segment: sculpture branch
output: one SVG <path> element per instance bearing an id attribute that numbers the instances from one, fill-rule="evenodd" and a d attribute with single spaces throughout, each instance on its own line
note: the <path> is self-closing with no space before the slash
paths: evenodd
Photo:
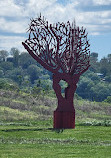
<path id="1" fill-rule="evenodd" d="M 76 90 L 80 75 L 81 75 L 88 69 L 90 65 L 89 60 L 90 53 L 89 46 L 89 41 L 87 40 L 87 36 L 86 29 L 80 28 L 76 26 L 75 22 L 72 23 L 72 25 L 69 21 L 66 23 L 61 23 L 59 22 L 55 24 L 48 24 L 48 21 L 41 17 L 41 14 L 39 17 L 35 19 L 31 19 L 31 23 L 29 26 L 29 30 L 28 28 L 29 35 L 28 39 L 24 42 L 22 42 L 22 43 L 24 47 L 34 59 L 38 62 L 45 68 L 53 73 L 53 87 L 55 91 L 58 101 L 58 106 L 56 110 L 54 115 L 54 119 L 57 121 L 58 120 L 56 116 L 63 120 L 65 119 L 63 113 L 68 112 L 70 112 L 66 115 L 69 117 L 69 120 L 72 119 L 74 124 L 75 118 L 75 112 L 73 102 L 74 94 Z M 61 92 L 61 88 L 59 84 L 59 83 L 62 79 L 63 80 L 67 82 L 68 86 L 65 90 L 65 97 L 62 96 Z M 55 121 L 54 126 L 55 127 L 63 127 L 61 128 L 68 127 L 73 127 L 76 125 L 72 124 L 68 125 L 70 123 L 67 121 L 65 121 L 67 125 L 62 124 L 61 126 L 56 123 Z M 73 115 L 71 117 L 69 113 L 73 113 Z"/>

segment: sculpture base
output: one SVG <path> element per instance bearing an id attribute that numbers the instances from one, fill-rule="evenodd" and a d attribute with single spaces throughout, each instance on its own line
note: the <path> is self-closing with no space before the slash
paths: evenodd
<path id="1" fill-rule="evenodd" d="M 73 112 L 59 111 L 54 111 L 54 125 L 53 125 L 55 129 L 60 129 L 65 128 L 63 129 L 75 128 L 75 111 Z"/>

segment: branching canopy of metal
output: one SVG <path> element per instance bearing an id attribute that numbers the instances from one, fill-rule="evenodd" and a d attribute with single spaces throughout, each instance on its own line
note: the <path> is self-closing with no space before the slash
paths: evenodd
<path id="1" fill-rule="evenodd" d="M 89 64 L 89 57 L 90 53 L 89 46 L 89 42 L 87 38 L 87 34 L 85 29 L 77 27 L 74 21 L 72 24 L 68 21 L 67 23 L 61 23 L 59 22 L 55 24 L 48 24 L 48 22 L 45 18 L 40 15 L 39 17 L 35 19 L 31 19 L 31 22 L 28 29 L 29 35 L 28 39 L 24 42 L 22 43 L 27 50 L 32 56 L 34 58 L 45 68 L 53 73 L 58 73 L 56 72 L 62 73 L 66 73 L 70 75 L 77 74 L 81 74 L 87 70 L 90 65 Z"/>

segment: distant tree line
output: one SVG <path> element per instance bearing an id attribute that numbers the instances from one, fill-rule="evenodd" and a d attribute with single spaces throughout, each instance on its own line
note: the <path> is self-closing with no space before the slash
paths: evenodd
<path id="1" fill-rule="evenodd" d="M 31 92 L 35 94 L 40 93 L 41 91 L 48 94 L 52 89 L 52 74 L 41 66 L 26 52 L 21 52 L 16 48 L 11 48 L 10 53 L 5 50 L 1 50 L 0 53 L 0 88 L 7 89 L 18 89 L 23 90 L 27 92 Z M 94 101 L 104 101 L 104 100 L 109 102 L 111 97 L 111 54 L 108 54 L 108 56 L 103 58 L 99 61 L 98 58 L 98 53 L 92 52 L 90 58 L 90 65 L 91 65 L 88 71 L 81 76 L 76 93 L 82 98 Z M 65 82 L 61 82 L 62 92 L 66 86 Z"/>
<path id="2" fill-rule="evenodd" d="M 82 97 L 82 98 L 87 99 L 94 101 L 102 101 L 108 97 L 109 96 L 110 98 L 111 94 L 111 54 L 108 54 L 108 56 L 103 58 L 99 61 L 98 60 L 98 53 L 92 52 L 90 58 L 90 65 L 91 65 L 89 69 L 81 78 L 78 85 L 77 94 Z"/>

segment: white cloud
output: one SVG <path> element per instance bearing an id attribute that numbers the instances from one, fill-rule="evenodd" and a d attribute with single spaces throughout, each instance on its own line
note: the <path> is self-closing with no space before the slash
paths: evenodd
<path id="1" fill-rule="evenodd" d="M 45 15 L 47 11 L 48 11 L 51 7 L 53 11 L 53 9 L 56 4 L 56 0 L 29 0 L 29 3 L 26 4 L 24 8 L 24 14 L 30 17 L 34 17 L 38 15 L 36 14 L 45 13 Z"/>
<path id="2" fill-rule="evenodd" d="M 9 16 L 14 17 L 23 16 L 22 12 L 23 14 L 23 12 L 21 7 L 15 4 L 13 0 L 1 0 L 0 3 L 0 16 Z"/>
<path id="3" fill-rule="evenodd" d="M 102 10 L 103 11 L 93 11 L 93 6 L 107 5 L 111 5 L 111 0 L 70 0 L 66 2 L 68 3 L 63 4 L 56 0 L 6 0 L 0 0 L 0 31 L 6 32 L 17 33 L 25 33 L 28 26 L 28 23 L 30 23 L 30 18 L 35 17 L 37 17 L 40 13 L 41 12 L 47 19 L 50 23 L 59 22 L 57 21 L 65 22 L 69 20 L 69 21 L 73 21 L 75 17 L 77 25 L 82 26 L 84 26 L 91 35 L 97 35 L 102 34 L 107 32 L 111 32 L 111 10 L 104 10 L 104 6 Z M 2 40 L 0 44 L 0 48 L 4 46 L 4 48 L 13 47 L 13 45 L 17 46 L 22 48 L 21 41 L 24 41 L 24 38 L 20 36 L 19 37 L 7 36 L 2 36 Z M 87 8 L 91 5 L 92 9 L 91 11 L 82 10 L 82 7 Z M 10 16 L 10 19 L 6 18 Z"/>
<path id="4" fill-rule="evenodd" d="M 24 47 L 22 45 L 22 41 L 26 40 L 25 39 L 25 37 L 17 36 L 0 36 L 0 50 L 4 49 L 8 51 L 10 51 L 11 48 L 14 47 L 18 48 L 19 50 L 24 51 Z"/>
<path id="5" fill-rule="evenodd" d="M 7 21 L 2 19 L 1 23 L 2 23 L 1 27 L 4 26 L 3 30 L 10 28 L 12 32 L 17 32 L 17 29 L 19 33 L 24 32 L 25 32 L 25 27 L 28 23 L 26 17 L 33 18 L 31 17 L 35 17 L 40 14 L 40 11 L 51 23 L 59 21 L 66 21 L 70 20 L 70 21 L 74 20 L 75 17 L 76 21 L 78 22 L 76 23 L 81 25 L 86 23 L 90 23 L 94 24 L 94 23 L 98 24 L 103 23 L 105 24 L 105 21 L 110 21 L 111 15 L 111 11 L 91 12 L 85 12 L 77 9 L 80 7 L 85 6 L 89 7 L 88 6 L 94 3 L 95 4 L 99 4 L 97 3 L 101 2 L 101 4 L 106 4 L 105 2 L 107 1 L 103 0 L 74 0 L 68 1 L 71 3 L 66 3 L 66 5 L 63 5 L 56 2 L 56 0 L 28 0 L 30 1 L 26 3 L 22 3 L 22 1 L 14 0 L 3 0 L 5 1 L 0 1 L 0 15 L 5 16 L 11 16 L 11 17 L 15 16 L 15 18 L 18 17 L 20 17 L 19 21 L 12 21 L 7 23 Z M 111 2 L 111 0 L 108 0 L 107 3 Z"/>
<path id="6" fill-rule="evenodd" d="M 28 7 L 32 8 L 30 7 L 35 8 L 42 9 L 46 8 L 50 6 L 52 6 L 52 4 L 53 4 L 57 1 L 55 0 L 37 0 L 39 1 L 35 0 L 29 0 Z"/>
<path id="7" fill-rule="evenodd" d="M 72 0 L 72 2 L 78 3 L 79 6 L 92 6 L 90 5 L 95 6 L 106 5 L 110 5 L 111 4 L 111 0 Z"/>
<path id="8" fill-rule="evenodd" d="M 111 4 L 111 0 L 93 0 L 94 5 L 110 5 Z"/>
<path id="9" fill-rule="evenodd" d="M 0 18 L 0 30 L 3 31 L 14 33 L 24 33 L 27 26 L 26 23 L 26 21 L 7 21 L 3 18 Z"/>
<path id="10" fill-rule="evenodd" d="M 104 19 L 110 18 L 111 20 L 111 10 L 107 11 L 103 11 L 99 14 L 102 14 L 100 16 Z"/>
<path id="11" fill-rule="evenodd" d="M 90 35 L 97 36 L 101 34 L 98 32 L 91 32 Z"/>

